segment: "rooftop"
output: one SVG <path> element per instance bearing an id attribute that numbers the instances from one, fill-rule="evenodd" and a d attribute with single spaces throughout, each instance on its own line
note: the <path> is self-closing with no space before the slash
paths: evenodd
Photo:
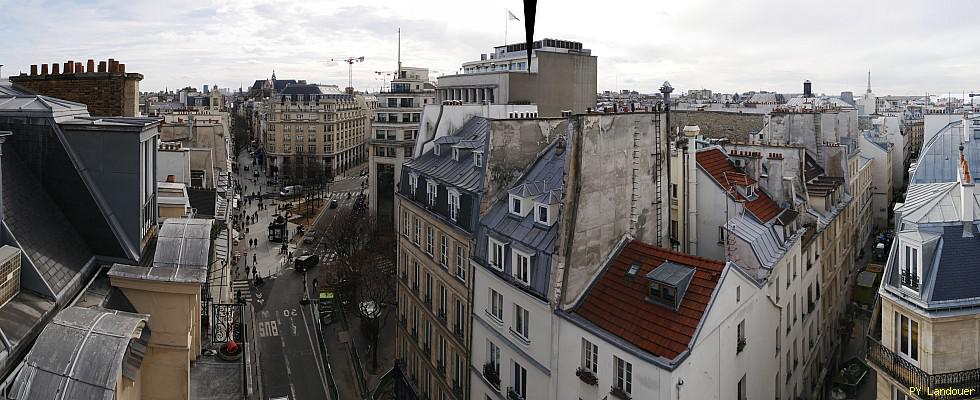
<path id="1" fill-rule="evenodd" d="M 482 192 L 485 184 L 483 177 L 483 168 L 475 167 L 472 158 L 472 151 L 461 152 L 458 161 L 452 161 L 451 151 L 442 151 L 437 156 L 431 149 L 418 157 L 406 162 L 403 167 L 443 182 L 447 185 L 457 187 L 472 193 Z M 469 120 L 451 136 L 460 138 L 459 143 L 466 141 L 473 143 L 480 143 L 479 147 L 474 146 L 474 148 L 485 150 L 490 130 L 489 120 L 481 117 L 474 117 Z"/>
<path id="2" fill-rule="evenodd" d="M 209 264 L 212 220 L 200 219 L 170 218 L 165 221 L 159 232 L 153 262 L 150 267 L 114 264 L 108 275 L 125 278 L 187 283 L 202 283 L 206 281 Z"/>
<path id="3" fill-rule="evenodd" d="M 744 201 L 745 207 L 752 215 L 762 222 L 767 222 L 776 217 L 782 210 L 774 200 L 760 188 L 755 189 L 756 197 L 751 201 L 734 189 L 734 185 L 751 185 L 757 183 L 751 178 L 742 173 L 737 171 L 734 164 L 723 151 L 717 148 L 709 148 L 697 151 L 696 158 L 699 166 L 710 175 L 721 188 L 737 201 Z"/>
<path id="4" fill-rule="evenodd" d="M 723 262 L 689 255 L 652 246 L 632 239 L 618 252 L 599 274 L 571 313 L 581 317 L 590 325 L 616 337 L 637 348 L 654 356 L 674 361 L 690 347 L 710 303 L 725 266 Z M 650 281 L 642 277 L 652 273 L 659 275 L 658 269 L 678 266 L 694 269 L 694 274 L 677 311 L 647 300 Z M 638 264 L 637 279 L 627 279 L 627 272 L 633 264 Z"/>

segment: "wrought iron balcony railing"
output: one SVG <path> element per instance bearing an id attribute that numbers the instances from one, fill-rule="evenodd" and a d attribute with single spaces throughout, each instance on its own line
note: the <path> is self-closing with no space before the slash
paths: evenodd
<path id="1" fill-rule="evenodd" d="M 972 389 L 975 394 L 980 388 L 980 369 L 976 369 L 936 374 L 930 374 L 925 372 L 908 360 L 884 346 L 874 338 L 868 335 L 867 360 L 906 387 L 915 387 L 921 391 L 916 394 L 921 398 L 929 400 L 950 400 L 964 397 L 962 391 Z"/>

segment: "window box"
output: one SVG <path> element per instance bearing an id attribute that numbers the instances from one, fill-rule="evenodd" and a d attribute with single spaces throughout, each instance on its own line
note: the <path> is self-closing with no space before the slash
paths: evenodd
<path id="1" fill-rule="evenodd" d="M 744 338 L 739 338 L 737 342 L 737 353 L 741 353 L 745 347 L 746 345 L 746 339 Z"/>
<path id="2" fill-rule="evenodd" d="M 631 400 L 631 396 L 627 393 L 626 393 L 624 389 L 620 388 L 621 387 L 612 386 L 610 392 L 611 395 L 616 398 L 623 400 Z"/>
<path id="3" fill-rule="evenodd" d="M 483 376 L 495 389 L 500 390 L 500 382 L 499 373 L 496 366 L 489 362 L 484 364 L 483 369 Z"/>
<path id="4" fill-rule="evenodd" d="M 507 399 L 510 400 L 525 400 L 524 397 L 519 394 L 511 387 L 509 387 L 507 391 Z"/>
<path id="5" fill-rule="evenodd" d="M 598 380 L 593 371 L 589 370 L 579 367 L 576 371 L 576 376 L 585 383 L 592 386 L 596 386 L 598 384 Z"/>

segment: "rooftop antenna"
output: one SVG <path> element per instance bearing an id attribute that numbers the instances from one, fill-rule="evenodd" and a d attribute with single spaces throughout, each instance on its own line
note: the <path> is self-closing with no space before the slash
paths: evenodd
<path id="1" fill-rule="evenodd" d="M 401 44 L 400 33 L 400 26 L 398 29 L 398 44 L 397 63 L 397 67 L 396 78 L 400 77 L 402 67 L 400 55 Z"/>

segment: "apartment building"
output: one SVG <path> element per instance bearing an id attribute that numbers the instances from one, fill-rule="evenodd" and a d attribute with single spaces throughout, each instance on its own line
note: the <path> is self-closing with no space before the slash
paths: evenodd
<path id="1" fill-rule="evenodd" d="M 432 85 L 429 81 L 429 71 L 423 68 L 401 67 L 392 81 L 388 90 L 376 94 L 378 105 L 372 124 L 371 135 L 367 142 L 370 148 L 369 161 L 369 187 L 370 191 L 369 204 L 372 215 L 376 216 L 377 220 L 387 226 L 394 226 L 395 218 L 395 202 L 394 191 L 400 182 L 402 164 L 411 157 L 415 142 L 418 136 L 423 107 L 434 103 L 435 93 Z"/>
<path id="2" fill-rule="evenodd" d="M 980 173 L 980 123 L 966 115 L 961 120 L 947 125 L 926 143 L 911 178 L 905 202 L 896 204 L 896 235 L 882 276 L 878 302 L 868 334 L 867 360 L 877 373 L 877 400 L 977 398 L 980 388 L 980 304 L 977 300 L 977 263 L 972 260 L 980 249 L 975 176 Z"/>
<path id="3" fill-rule="evenodd" d="M 366 161 L 366 133 L 370 127 L 368 105 L 363 96 L 343 93 L 334 85 L 291 84 L 284 87 L 275 100 L 268 104 L 267 130 L 263 146 L 270 174 L 281 177 L 286 182 L 301 182 L 323 174 L 328 178 L 342 173 Z"/>
<path id="4" fill-rule="evenodd" d="M 532 51 L 530 62 L 527 57 L 527 44 L 523 42 L 495 47 L 493 53 L 481 54 L 481 60 L 463 63 L 457 74 L 438 77 L 437 101 L 452 100 L 470 104 L 536 104 L 542 116 L 557 117 L 562 115 L 562 111 L 569 110 L 575 113 L 583 113 L 595 107 L 597 94 L 597 58 L 579 42 L 550 39 L 543 39 L 531 43 Z"/>
<path id="5" fill-rule="evenodd" d="M 880 232 L 891 228 L 892 224 L 889 219 L 893 194 L 892 178 L 893 178 L 892 163 L 894 151 L 894 145 L 880 137 L 871 131 L 865 131 L 858 137 L 859 145 L 862 156 L 867 156 L 873 160 L 870 194 L 872 203 L 870 212 L 871 216 L 871 229 L 875 232 Z"/>

